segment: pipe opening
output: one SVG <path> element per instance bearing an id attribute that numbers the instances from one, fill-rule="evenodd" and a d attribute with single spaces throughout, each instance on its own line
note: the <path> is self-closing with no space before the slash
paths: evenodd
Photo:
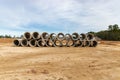
<path id="1" fill-rule="evenodd" d="M 90 42 L 89 41 L 85 41 L 85 46 L 89 46 L 90 44 Z"/>
<path id="2" fill-rule="evenodd" d="M 58 37 L 59 40 L 63 40 L 64 38 L 64 34 L 62 33 L 58 33 L 57 39 Z"/>
<path id="3" fill-rule="evenodd" d="M 67 43 L 68 48 L 69 47 L 74 45 L 74 42 L 71 40 L 70 39 Z"/>
<path id="4" fill-rule="evenodd" d="M 38 42 L 37 40 L 37 45 L 38 47 L 43 46 L 42 43 L 42 41 L 40 39 Z"/>
<path id="5" fill-rule="evenodd" d="M 98 43 L 96 42 L 98 41 L 93 41 L 93 47 L 96 47 Z"/>
<path id="6" fill-rule="evenodd" d="M 14 44 L 15 46 L 19 46 L 20 44 L 19 40 L 14 40 Z"/>
<path id="7" fill-rule="evenodd" d="M 82 46 L 82 41 L 79 41 L 79 46 Z"/>
<path id="8" fill-rule="evenodd" d="M 32 40 L 31 43 L 33 45 L 35 45 L 35 40 Z"/>
<path id="9" fill-rule="evenodd" d="M 45 48 L 46 44 L 46 43 L 42 41 L 41 43 L 43 47 L 44 46 Z"/>
<path id="10" fill-rule="evenodd" d="M 38 36 L 40 36 L 38 32 L 35 32 L 32 34 L 34 39 L 39 39 L 40 37 Z"/>
<path id="11" fill-rule="evenodd" d="M 89 33 L 87 36 L 88 40 L 90 40 L 94 38 L 94 35 Z"/>
<path id="12" fill-rule="evenodd" d="M 81 39 L 84 40 L 86 39 L 86 34 L 79 34 L 81 35 Z"/>
<path id="13" fill-rule="evenodd" d="M 43 39 L 49 39 L 49 34 L 45 32 L 43 33 L 42 34 Z"/>
<path id="14" fill-rule="evenodd" d="M 67 44 L 67 40 L 63 40 L 62 42 L 62 46 L 66 46 Z"/>
<path id="15" fill-rule="evenodd" d="M 24 38 L 27 39 L 31 39 L 31 34 L 29 32 L 25 32 L 27 33 L 24 33 Z"/>
<path id="16" fill-rule="evenodd" d="M 52 42 L 49 41 L 48 45 L 51 46 L 53 46 Z"/>
<path id="17" fill-rule="evenodd" d="M 21 41 L 21 45 L 23 46 L 27 46 L 28 44 L 27 39 L 26 41 L 25 39 Z"/>
<path id="18" fill-rule="evenodd" d="M 61 42 L 58 40 L 56 40 L 55 43 L 55 45 L 61 47 Z"/>
<path id="19" fill-rule="evenodd" d="M 77 33 L 73 33 L 72 36 L 73 41 L 74 40 L 78 40 L 79 38 L 79 34 Z"/>
<path id="20" fill-rule="evenodd" d="M 77 47 L 81 45 L 79 40 L 75 41 L 74 42 L 74 47 Z"/>
<path id="21" fill-rule="evenodd" d="M 54 46 L 52 42 L 53 41 L 48 40 L 50 41 L 47 41 L 47 45 L 51 47 L 53 47 Z"/>
<path id="22" fill-rule="evenodd" d="M 66 41 L 67 40 L 68 40 L 72 39 L 70 34 L 65 34 Z"/>
<path id="23" fill-rule="evenodd" d="M 50 35 L 50 39 L 55 40 L 56 39 L 56 35 L 57 34 L 53 33 L 51 34 Z"/>
<path id="24" fill-rule="evenodd" d="M 75 42 L 76 46 L 76 47 L 81 46 L 82 46 L 82 41 L 79 40 Z"/>

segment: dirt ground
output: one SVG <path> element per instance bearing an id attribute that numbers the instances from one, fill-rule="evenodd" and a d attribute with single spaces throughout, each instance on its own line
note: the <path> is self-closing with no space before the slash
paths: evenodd
<path id="1" fill-rule="evenodd" d="M 50 47 L 14 47 L 12 43 L 12 39 L 0 39 L 0 80 L 120 80 L 120 40 L 119 42 L 107 41 L 101 41 L 97 47 L 83 47 L 85 48 L 79 47 L 54 47 L 56 48 Z"/>

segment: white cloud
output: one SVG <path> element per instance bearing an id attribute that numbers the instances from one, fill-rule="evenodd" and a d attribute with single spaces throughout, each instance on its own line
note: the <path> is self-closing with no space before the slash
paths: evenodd
<path id="1" fill-rule="evenodd" d="M 36 23 L 42 25 L 47 26 L 48 30 L 50 27 L 51 29 L 47 31 L 51 32 L 50 30 L 54 29 L 54 28 L 58 30 L 65 30 L 62 32 L 74 32 L 76 31 L 81 32 L 85 32 L 94 30 L 98 31 L 104 29 L 106 29 L 109 24 L 120 24 L 120 17 L 119 12 L 120 14 L 119 5 L 120 0 L 33 0 L 20 0 L 22 1 L 14 0 L 9 1 L 7 0 L 1 0 L 0 3 L 0 25 L 1 27 L 0 34 L 5 34 L 4 32 L 8 31 L 12 31 L 16 29 L 17 29 L 16 34 L 16 35 L 19 35 L 20 32 L 28 30 L 27 31 L 39 30 L 39 27 L 35 27 L 35 28 L 31 30 L 31 26 L 28 26 L 32 23 Z M 44 30 L 40 25 L 40 31 L 44 31 Z M 1 29 L 2 30 L 4 31 L 1 32 Z M 9 33 L 12 34 L 14 33 Z M 60 29 L 61 28 L 63 29 Z M 8 30 L 9 29 L 11 30 Z M 17 33 L 18 31 L 18 34 Z"/>

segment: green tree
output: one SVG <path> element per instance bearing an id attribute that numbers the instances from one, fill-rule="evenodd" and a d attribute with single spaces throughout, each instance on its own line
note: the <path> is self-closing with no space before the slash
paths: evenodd
<path id="1" fill-rule="evenodd" d="M 111 25 L 109 25 L 108 28 L 109 31 L 112 31 L 113 30 L 113 26 Z"/>
<path id="2" fill-rule="evenodd" d="M 113 24 L 113 29 L 114 31 L 118 31 L 119 29 L 118 25 L 116 23 L 114 26 Z"/>
<path id="3" fill-rule="evenodd" d="M 118 25 L 116 24 L 112 25 L 110 25 L 108 26 L 108 30 L 100 31 L 96 33 L 96 37 L 97 36 L 102 39 L 105 40 L 116 40 L 114 41 L 120 40 L 120 30 Z"/>

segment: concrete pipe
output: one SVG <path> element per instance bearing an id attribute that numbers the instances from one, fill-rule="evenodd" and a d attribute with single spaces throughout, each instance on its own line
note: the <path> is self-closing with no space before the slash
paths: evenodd
<path id="1" fill-rule="evenodd" d="M 42 40 L 41 39 L 37 41 L 37 46 L 39 47 L 43 47 L 45 45 L 42 44 Z"/>
<path id="2" fill-rule="evenodd" d="M 58 36 L 54 33 L 51 33 L 48 41 L 47 42 L 48 46 L 53 47 L 57 46 L 55 44 L 56 36 Z"/>
<path id="3" fill-rule="evenodd" d="M 50 38 L 53 42 L 54 41 L 56 40 L 56 36 L 58 36 L 54 33 L 52 33 L 50 34 Z"/>
<path id="4" fill-rule="evenodd" d="M 42 40 L 48 40 L 49 38 L 49 34 L 47 32 L 43 32 L 41 35 Z"/>
<path id="5" fill-rule="evenodd" d="M 32 35 L 33 39 L 40 39 L 40 34 L 37 32 L 33 32 Z"/>
<path id="6" fill-rule="evenodd" d="M 65 35 L 65 39 L 68 40 L 72 39 L 72 36 L 68 33 L 66 34 Z"/>
<path id="7" fill-rule="evenodd" d="M 29 46 L 32 47 L 36 47 L 37 45 L 37 41 L 34 39 L 33 39 L 29 41 Z"/>
<path id="8" fill-rule="evenodd" d="M 72 46 L 77 47 L 82 46 L 82 41 L 78 40 L 77 41 L 73 41 L 74 43 L 74 45 Z"/>
<path id="9" fill-rule="evenodd" d="M 79 41 L 79 45 L 81 48 L 82 45 L 82 41 L 80 39 Z"/>
<path id="10" fill-rule="evenodd" d="M 51 47 L 55 47 L 56 46 L 54 41 L 52 40 L 48 40 L 46 43 L 47 45 Z"/>
<path id="11" fill-rule="evenodd" d="M 86 40 L 87 38 L 86 34 L 82 34 L 84 33 L 80 34 L 81 38 L 80 36 L 81 40 Z"/>
<path id="12" fill-rule="evenodd" d="M 61 41 L 62 46 L 67 46 L 68 40 L 65 39 Z"/>
<path id="13" fill-rule="evenodd" d="M 56 46 L 58 47 L 62 47 L 62 44 L 60 40 L 56 40 L 55 43 Z"/>
<path id="14" fill-rule="evenodd" d="M 70 39 L 71 40 L 67 40 L 67 45 L 66 43 L 67 47 L 70 47 L 74 45 L 74 41 Z"/>
<path id="15" fill-rule="evenodd" d="M 93 47 L 95 47 L 99 44 L 98 43 L 97 41 L 93 41 Z"/>
<path id="16" fill-rule="evenodd" d="M 78 47 L 82 46 L 82 41 L 78 40 L 74 42 L 74 47 Z"/>
<path id="17" fill-rule="evenodd" d="M 87 34 L 87 39 L 89 40 L 93 40 L 94 39 L 94 35 L 90 33 Z"/>
<path id="18" fill-rule="evenodd" d="M 72 34 L 72 38 L 73 40 L 77 40 L 81 38 L 80 37 L 79 34 L 75 32 L 75 33 Z"/>
<path id="19" fill-rule="evenodd" d="M 23 36 L 23 38 L 28 40 L 32 39 L 31 33 L 29 32 L 25 32 Z"/>
<path id="20" fill-rule="evenodd" d="M 60 40 L 64 40 L 65 36 L 63 33 L 58 33 L 57 35 L 57 39 Z"/>
<path id="21" fill-rule="evenodd" d="M 28 46 L 28 41 L 26 39 L 22 39 L 21 42 L 21 46 L 24 47 Z"/>
<path id="22" fill-rule="evenodd" d="M 91 41 L 91 47 L 96 47 L 98 44 L 98 42 L 94 40 L 95 41 Z"/>
<path id="23" fill-rule="evenodd" d="M 90 48 L 91 42 L 87 40 L 83 40 L 82 43 L 82 47 L 84 47 L 89 46 Z"/>
<path id="24" fill-rule="evenodd" d="M 46 42 L 49 47 L 52 47 L 53 45 L 51 41 L 49 40 Z"/>
<path id="25" fill-rule="evenodd" d="M 48 46 L 55 47 L 56 47 L 55 43 L 55 39 L 53 42 L 53 40 L 49 40 L 48 42 Z"/>
<path id="26" fill-rule="evenodd" d="M 37 42 L 37 46 L 40 47 L 40 46 L 43 47 L 48 47 L 49 45 L 48 46 L 48 41 L 38 40 Z"/>
<path id="27" fill-rule="evenodd" d="M 42 46 L 46 47 L 47 45 L 48 47 L 47 42 L 48 41 L 50 36 L 47 32 L 43 32 L 41 35 L 42 42 Z"/>
<path id="28" fill-rule="evenodd" d="M 74 45 L 72 46 L 77 47 L 78 47 L 79 42 L 77 41 L 79 40 L 75 41 L 74 40 Z"/>
<path id="29" fill-rule="evenodd" d="M 21 43 L 22 39 L 15 39 L 13 42 L 14 45 L 17 46 L 21 46 Z"/>

